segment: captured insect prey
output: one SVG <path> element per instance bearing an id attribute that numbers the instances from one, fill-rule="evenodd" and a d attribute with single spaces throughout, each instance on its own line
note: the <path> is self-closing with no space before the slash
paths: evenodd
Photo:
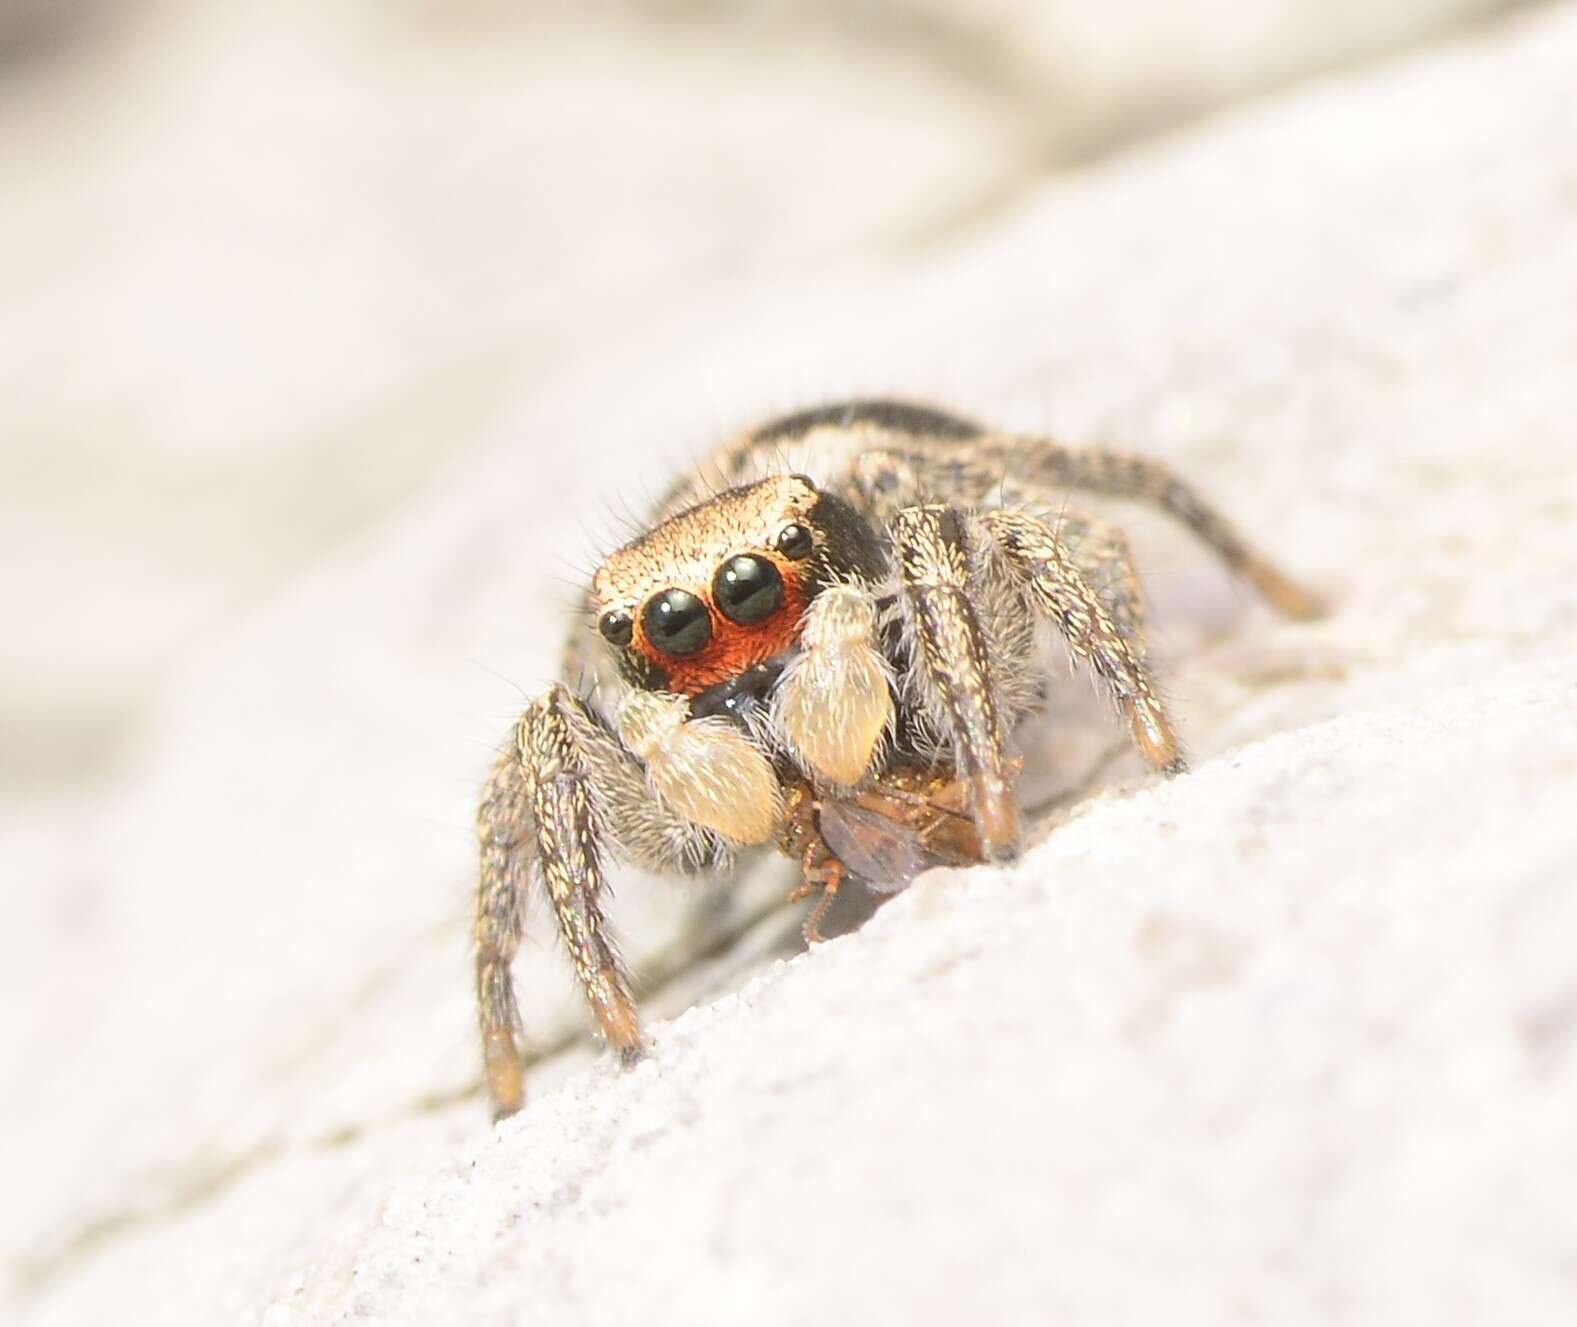
<path id="1" fill-rule="evenodd" d="M 601 561 L 571 627 L 561 677 L 521 717 L 487 780 L 478 815 L 480 863 L 475 922 L 477 995 L 484 1068 L 495 1115 L 512 1114 L 523 1102 L 524 1033 L 511 973 L 531 888 L 541 888 L 600 1032 L 629 1061 L 645 1049 L 640 1020 L 603 911 L 609 868 L 620 859 L 678 875 L 727 869 L 739 853 L 776 845 L 803 869 L 793 898 L 815 897 L 803 929 L 811 942 L 845 878 L 892 892 L 929 867 L 1011 860 L 1022 841 L 1012 736 L 1040 713 L 1057 674 L 1053 641 L 1087 671 L 1146 760 L 1167 776 L 1185 771 L 1186 758 L 1149 666 L 1139 581 L 1122 530 L 1069 505 L 1079 491 L 1151 506 L 1179 521 L 1282 613 L 1302 619 L 1318 614 L 1317 600 L 1260 555 L 1193 489 L 1155 461 L 988 430 L 937 410 L 887 400 L 827 405 L 776 420 L 716 449 L 664 496 L 644 533 Z"/>
<path id="2" fill-rule="evenodd" d="M 808 944 L 821 941 L 820 925 L 846 876 L 854 878 L 876 893 L 898 893 L 921 872 L 935 866 L 976 864 L 986 860 L 978 829 L 967 808 L 968 789 L 945 764 L 931 767 L 900 765 L 881 774 L 861 788 L 840 793 L 818 792 L 810 782 L 798 782 L 789 791 L 784 833 L 779 844 L 785 854 L 802 862 L 802 884 L 791 894 L 791 902 L 821 890 L 821 897 L 806 916 L 803 932 Z"/>

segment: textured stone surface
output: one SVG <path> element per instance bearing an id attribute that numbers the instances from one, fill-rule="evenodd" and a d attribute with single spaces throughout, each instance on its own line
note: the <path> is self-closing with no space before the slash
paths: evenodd
<path id="1" fill-rule="evenodd" d="M 1577 765 L 1577 114 L 1577 11 L 1566 6 L 1441 50 L 1324 83 L 1083 171 L 957 239 L 815 285 L 677 310 L 660 344 L 625 340 L 502 406 L 491 443 L 389 523 L 323 566 L 170 690 L 128 783 L 61 855 L 50 824 L 15 808 L 1 824 L 29 883 L 0 903 L 0 970 L 28 1000 L 1 999 L 0 1167 L 15 1195 L 0 1217 L 17 1304 L 35 1322 L 627 1321 L 655 1302 L 667 1317 L 795 1323 L 833 1306 L 875 1320 L 1569 1322 L 1577 1296 L 1577 1227 L 1562 1182 L 1577 1163 L 1577 913 L 1571 888 Z M 1010 870 L 929 877 L 863 929 L 658 1028 L 655 1059 L 635 1074 L 559 1061 L 522 1117 L 490 1135 L 474 1097 L 464 945 L 470 802 L 493 740 L 551 669 L 563 584 L 620 525 L 587 532 L 583 513 L 639 502 L 706 439 L 756 413 L 824 394 L 870 388 L 918 393 L 1012 425 L 1136 447 L 1182 466 L 1339 605 L 1326 623 L 1291 627 L 1249 608 L 1186 544 L 1140 529 L 1195 773 L 1098 799 Z M 537 1038 L 579 1025 L 546 940 L 521 962 Z M 653 968 L 689 905 L 628 880 L 618 904 Z"/>

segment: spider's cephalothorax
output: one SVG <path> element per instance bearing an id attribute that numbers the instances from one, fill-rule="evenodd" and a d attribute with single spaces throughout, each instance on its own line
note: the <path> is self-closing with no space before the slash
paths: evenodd
<path id="1" fill-rule="evenodd" d="M 1169 774 L 1185 768 L 1173 727 L 1147 669 L 1139 586 L 1120 530 L 1067 509 L 1067 492 L 1083 490 L 1155 505 L 1180 520 L 1285 613 L 1312 616 L 1316 601 L 1251 550 L 1223 519 L 1161 465 L 1130 456 L 1066 448 L 1040 438 L 992 434 L 942 412 L 894 402 L 853 402 L 782 418 L 720 449 L 661 502 L 650 530 L 602 562 L 568 646 L 565 677 L 527 710 L 488 780 L 479 814 L 481 866 L 476 919 L 478 1003 L 488 1086 L 496 1113 L 511 1113 L 522 1101 L 522 1035 L 510 974 L 531 876 L 540 878 L 601 1031 L 628 1058 L 641 1053 L 641 1027 L 601 911 L 606 863 L 620 856 L 660 871 L 691 872 L 725 866 L 737 850 L 776 842 L 804 862 L 805 892 L 824 891 L 806 927 L 809 938 L 845 871 L 910 874 L 933 861 L 1011 858 L 1020 840 L 1010 736 L 1045 696 L 1041 622 L 1048 622 L 1109 696 L 1146 759 Z"/>

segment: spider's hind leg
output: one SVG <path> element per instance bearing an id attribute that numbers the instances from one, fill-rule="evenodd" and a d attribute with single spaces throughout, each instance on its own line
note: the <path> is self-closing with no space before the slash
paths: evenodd
<path id="1" fill-rule="evenodd" d="M 1098 449 L 1074 449 L 1041 438 L 1024 436 L 990 436 L 972 444 L 979 462 L 1043 492 L 1077 489 L 1156 507 L 1188 528 L 1275 607 L 1290 618 L 1305 620 L 1321 616 L 1325 607 L 1318 596 L 1292 579 L 1249 543 L 1218 510 L 1164 464 L 1144 457 Z"/>

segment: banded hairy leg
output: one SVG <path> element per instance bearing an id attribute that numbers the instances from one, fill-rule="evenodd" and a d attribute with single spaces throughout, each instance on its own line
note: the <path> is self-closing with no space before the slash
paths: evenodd
<path id="1" fill-rule="evenodd" d="M 618 854 L 655 870 L 687 873 L 725 865 L 735 845 L 769 840 L 776 827 L 778 787 L 765 758 L 723 722 L 684 723 L 684 698 L 634 692 L 620 711 L 621 731 L 617 736 L 567 686 L 557 684 L 522 715 L 510 745 L 495 761 L 478 813 L 479 871 L 475 913 L 476 987 L 485 1076 L 496 1117 L 512 1114 L 523 1102 L 524 1039 L 510 968 L 519 946 L 530 879 L 540 878 L 581 989 L 606 1040 L 627 1060 L 638 1057 L 645 1043 L 627 978 L 604 914 L 607 858 Z"/>

